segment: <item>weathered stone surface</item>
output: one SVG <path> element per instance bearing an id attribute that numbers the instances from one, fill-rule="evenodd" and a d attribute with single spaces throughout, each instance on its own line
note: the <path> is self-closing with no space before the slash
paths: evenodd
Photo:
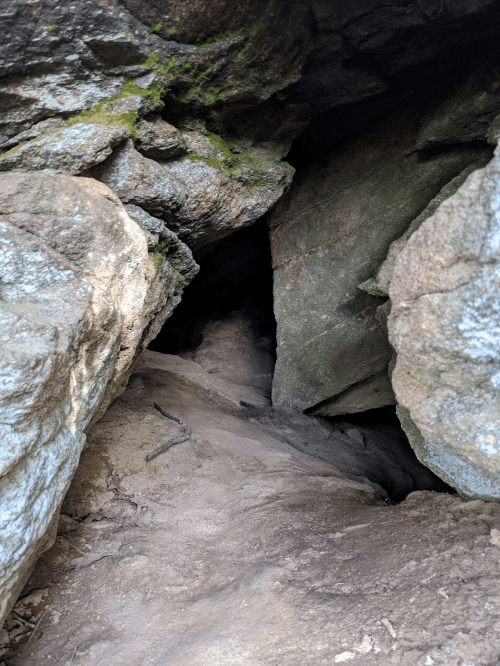
<path id="1" fill-rule="evenodd" d="M 280 197 L 291 181 L 294 171 L 288 164 L 276 160 L 270 152 L 260 148 L 248 149 L 248 157 L 244 154 L 240 157 L 241 149 L 237 148 L 233 154 L 228 145 L 219 136 L 212 139 L 198 132 L 187 132 L 184 136 L 189 154 L 185 157 L 164 162 L 157 162 L 145 157 L 135 149 L 131 141 L 118 148 L 107 161 L 90 172 L 92 176 L 105 183 L 118 195 L 123 202 L 140 206 L 153 216 L 163 219 L 167 225 L 195 250 L 208 245 L 241 227 L 247 226 L 263 215 Z"/>
<path id="2" fill-rule="evenodd" d="M 270 406 L 270 400 L 263 395 L 260 390 L 250 386 L 237 385 L 216 376 L 210 375 L 200 364 L 177 356 L 144 350 L 140 356 L 134 370 L 139 374 L 148 369 L 154 368 L 160 372 L 164 373 L 194 396 L 207 403 L 218 408 L 223 412 L 235 415 L 239 414 L 241 402 L 258 407 Z M 162 378 L 162 382 L 168 383 Z"/>
<path id="3" fill-rule="evenodd" d="M 60 117 L 55 117 L 53 118 L 49 118 L 34 125 L 31 128 L 19 133 L 13 138 L 0 141 L 0 147 L 3 149 L 9 149 L 20 143 L 24 143 L 25 141 L 29 141 L 47 133 L 60 128 L 63 123 L 63 119 Z"/>
<path id="4" fill-rule="evenodd" d="M 2 110 L 0 114 L 0 139 L 3 144 L 20 133 L 28 130 L 40 121 L 61 114 L 73 114 L 101 101 L 112 98 L 120 94 L 123 79 L 118 78 L 110 79 L 99 73 L 95 72 L 81 80 L 75 72 L 60 72 L 62 73 L 41 74 L 12 80 L 6 79 L 0 87 L 0 100 L 2 100 Z"/>
<path id="5" fill-rule="evenodd" d="M 126 87 L 139 87 L 153 74 L 145 90 L 146 98 L 165 101 L 174 118 L 201 114 L 208 118 L 212 129 L 220 133 L 242 108 L 255 107 L 271 100 L 284 115 L 302 105 L 313 107 L 316 113 L 376 95 L 390 86 L 390 76 L 476 38 L 494 35 L 500 12 L 495 0 L 455 3 L 429 2 L 424 6 L 415 0 L 405 0 L 390 6 L 381 6 L 374 0 L 364 0 L 349 4 L 316 0 L 312 3 L 284 0 L 235 3 L 229 0 L 187 2 L 152 2 L 148 0 L 131 0 L 118 4 L 88 0 L 34 4 L 21 0 L 10 0 L 0 27 L 0 75 L 7 77 L 0 90 L 3 111 L 0 115 L 0 144 L 39 122 L 59 114 L 74 114 L 121 95 Z"/>
<path id="6" fill-rule="evenodd" d="M 133 146 L 133 142 L 129 140 L 115 152 L 107 162 L 94 170 L 89 175 L 103 182 L 119 196 L 122 202 L 134 204 L 147 210 L 151 215 L 168 220 L 173 218 L 174 211 L 178 210 L 187 197 L 186 189 L 183 183 L 173 176 L 158 163 L 141 155 Z"/>
<path id="7" fill-rule="evenodd" d="M 313 165 L 300 172 L 292 190 L 277 206 L 270 219 L 274 275 L 275 312 L 278 326 L 278 355 L 273 388 L 273 402 L 306 409 L 340 393 L 357 383 L 385 370 L 392 353 L 384 329 L 374 317 L 381 300 L 359 291 L 357 285 L 372 275 L 385 256 L 392 241 L 399 237 L 445 183 L 478 157 L 476 150 L 462 147 L 425 159 L 411 151 L 417 130 L 417 118 L 403 115 L 390 118 L 376 128 L 331 153 L 327 164 Z"/>
<path id="8" fill-rule="evenodd" d="M 471 174 L 455 195 L 443 203 L 435 214 L 415 232 L 395 262 L 390 292 L 393 305 L 389 321 L 390 340 L 399 354 L 392 379 L 398 403 L 406 409 L 420 434 L 409 437 L 420 459 L 464 495 L 489 499 L 500 499 L 499 377 L 500 373 L 500 304 L 498 296 L 500 292 L 500 159 L 497 148 L 496 156 L 488 166 Z"/>
<path id="9" fill-rule="evenodd" d="M 386 297 L 389 295 L 389 289 L 394 262 L 410 237 L 421 225 L 428 218 L 435 212 L 441 203 L 454 194 L 457 190 L 465 181 L 469 174 L 473 171 L 486 165 L 491 158 L 489 151 L 485 149 L 484 156 L 477 161 L 465 168 L 462 172 L 443 187 L 420 214 L 412 222 L 405 233 L 391 244 L 386 258 L 379 268 L 374 278 L 371 278 L 357 286 L 359 289 L 375 296 Z"/>
<path id="10" fill-rule="evenodd" d="M 15 169 L 26 170 L 60 169 L 76 175 L 87 169 L 95 166 L 107 158 L 115 147 L 127 139 L 129 132 L 126 127 L 95 124 L 78 123 L 72 126 L 57 130 L 41 138 L 22 144 L 4 156 L 0 158 L 0 171 L 7 171 Z"/>
<path id="11" fill-rule="evenodd" d="M 367 423 L 362 426 L 339 420 L 333 422 L 317 418 L 292 410 L 272 408 L 260 408 L 243 404 L 240 411 L 244 417 L 253 419 L 263 424 L 274 437 L 313 457 L 336 465 L 337 469 L 353 480 L 372 485 L 381 497 L 403 498 L 413 489 L 429 487 L 444 491 L 448 488 L 428 469 L 422 466 L 416 458 L 400 428 L 394 423 Z"/>
<path id="12" fill-rule="evenodd" d="M 166 320 L 172 313 L 175 307 L 179 304 L 184 287 L 199 273 L 199 266 L 195 261 L 189 247 L 178 238 L 176 234 L 167 228 L 162 220 L 155 218 L 138 206 L 130 204 L 124 207 L 130 218 L 136 222 L 145 232 L 146 238 L 156 272 L 150 290 L 145 309 L 153 318 L 140 345 L 145 347 L 157 336 Z"/>
<path id="13" fill-rule="evenodd" d="M 392 385 L 387 371 L 383 371 L 364 380 L 347 389 L 333 398 L 326 401 L 313 410 L 314 415 L 331 417 L 346 414 L 355 413 L 377 408 L 396 403 Z"/>
<path id="14" fill-rule="evenodd" d="M 497 67 L 492 66 L 482 71 L 476 68 L 464 83 L 455 90 L 451 96 L 424 120 L 416 141 L 417 148 L 422 148 L 441 143 L 453 143 L 484 139 L 488 138 L 490 125 L 500 111 L 500 91 Z"/>
<path id="15" fill-rule="evenodd" d="M 21 590 L 36 555 L 51 544 L 51 527 L 79 459 L 85 439 L 84 431 L 93 417 L 102 412 L 124 388 L 132 360 L 152 318 L 169 306 L 169 290 L 179 288 L 169 283 L 165 265 L 156 268 L 149 257 L 143 232 L 126 214 L 118 199 L 108 188 L 94 180 L 40 172 L 28 173 L 16 172 L 2 175 L 0 206 L 2 284 L 0 305 L 2 347 L 0 408 L 1 412 L 0 493 L 1 568 L 0 613 L 2 617 Z"/>
<path id="16" fill-rule="evenodd" d="M 137 145 L 138 149 L 147 157 L 159 159 L 166 159 L 183 154 L 187 153 L 187 147 L 182 134 L 178 129 L 162 120 L 161 116 L 157 114 L 151 114 L 148 118 L 141 121 L 137 126 L 137 132 L 138 136 Z"/>
<path id="17" fill-rule="evenodd" d="M 161 254 L 175 269 L 188 282 L 196 275 L 199 269 L 188 246 L 179 239 L 176 234 L 167 228 L 162 220 L 155 218 L 138 206 L 130 204 L 125 206 L 128 214 L 147 234 L 148 246 L 149 249 Z"/>
<path id="18" fill-rule="evenodd" d="M 260 3 L 247 12 L 238 10 L 238 27 L 235 32 L 234 12 L 219 11 L 210 3 L 205 2 L 168 8 L 166 21 L 164 11 L 151 3 L 130 3 L 129 11 L 122 5 L 84 0 L 67 3 L 47 3 L 35 8 L 24 0 L 11 0 L 0 29 L 0 75 L 12 77 L 0 89 L 4 109 L 0 117 L 0 135 L 7 140 L 41 120 L 60 113 L 75 113 L 120 95 L 124 86 L 141 86 L 141 80 L 153 74 L 157 77 L 146 86 L 157 99 L 167 96 L 178 108 L 205 109 L 231 102 L 253 105 L 267 100 L 272 94 L 297 80 L 311 45 L 310 31 L 303 28 L 309 23 L 309 9 L 301 3 L 282 3 L 271 12 L 267 11 L 267 3 Z M 219 16 L 216 23 L 202 19 L 208 13 L 209 17 Z M 191 41 L 206 43 L 195 46 Z"/>

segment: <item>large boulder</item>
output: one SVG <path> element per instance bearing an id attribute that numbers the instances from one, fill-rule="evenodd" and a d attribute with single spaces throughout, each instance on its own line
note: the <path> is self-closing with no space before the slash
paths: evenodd
<path id="1" fill-rule="evenodd" d="M 205 248 L 238 229 L 253 223 L 272 207 L 291 183 L 295 170 L 266 148 L 244 148 L 240 145 L 233 147 L 217 135 L 191 131 L 184 134 L 187 154 L 175 159 L 156 161 L 145 156 L 135 148 L 131 139 L 119 147 L 110 158 L 89 172 L 95 178 L 105 183 L 126 203 L 143 208 L 150 214 L 160 218 L 194 250 Z"/>
<path id="2" fill-rule="evenodd" d="M 148 254 L 145 233 L 128 216 L 117 197 L 106 186 L 94 180 L 42 172 L 29 173 L 15 172 L 2 175 L 0 200 L 1 274 L 0 307 L 2 338 L 0 369 L 0 436 L 3 444 L 0 453 L 0 621 L 23 587 L 34 561 L 52 542 L 59 507 L 76 468 L 85 439 L 85 429 L 123 389 L 140 342 L 147 337 L 151 321 L 169 309 L 172 289 L 181 290 L 178 271 L 166 269 L 167 260 L 153 261 Z"/>
<path id="3" fill-rule="evenodd" d="M 500 156 L 498 147 L 495 157 L 486 168 L 473 172 L 456 194 L 446 201 L 412 236 L 395 262 L 390 290 L 392 310 L 389 320 L 390 340 L 399 354 L 392 378 L 402 423 L 420 460 L 465 496 L 500 500 L 500 283 Z"/>
<path id="4" fill-rule="evenodd" d="M 390 118 L 358 138 L 334 150 L 326 160 L 302 170 L 289 194 L 281 200 L 270 217 L 271 239 L 274 273 L 274 296 L 278 345 L 272 402 L 277 405 L 286 404 L 302 409 L 310 408 L 386 370 L 392 354 L 385 329 L 376 316 L 377 309 L 383 302 L 380 298 L 360 291 L 356 286 L 371 277 L 387 254 L 390 244 L 403 233 L 445 183 L 478 157 L 478 149 L 465 146 L 423 157 L 413 150 L 419 119 L 408 115 L 398 115 Z M 373 393 L 374 402 L 363 400 L 363 409 L 380 406 L 380 395 L 393 399 L 386 388 L 380 393 Z M 350 402 L 346 412 L 354 411 L 359 395 Z"/>

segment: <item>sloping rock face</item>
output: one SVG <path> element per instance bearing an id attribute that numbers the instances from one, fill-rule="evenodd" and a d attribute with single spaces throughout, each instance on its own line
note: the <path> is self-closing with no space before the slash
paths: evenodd
<path id="1" fill-rule="evenodd" d="M 308 409 L 384 371 L 392 355 L 386 332 L 375 316 L 377 309 L 382 303 L 381 299 L 358 290 L 357 285 L 372 275 L 385 257 L 392 241 L 399 237 L 445 183 L 478 157 L 477 148 L 461 147 L 423 158 L 412 150 L 418 129 L 418 118 L 402 115 L 390 118 L 371 131 L 337 149 L 323 162 L 302 170 L 289 194 L 280 202 L 270 217 L 271 245 L 273 258 L 275 311 L 278 327 L 278 355 L 273 386 L 273 403 Z M 381 405 L 379 399 L 372 404 L 367 400 L 365 409 Z"/>
<path id="2" fill-rule="evenodd" d="M 186 281 L 177 279 L 168 263 L 155 265 L 148 255 L 145 233 L 127 215 L 118 198 L 104 185 L 90 179 L 45 173 L 17 173 L 3 174 L 0 199 L 1 251 L 0 316 L 2 320 L 1 378 L 0 521 L 1 541 L 0 616 L 17 597 L 37 556 L 53 542 L 52 526 L 57 520 L 58 509 L 75 470 L 85 441 L 84 431 L 94 417 L 101 415 L 113 399 L 124 390 L 132 362 L 152 320 L 168 310 Z"/>
<path id="3" fill-rule="evenodd" d="M 498 430 L 500 407 L 499 391 L 500 383 L 500 302 L 498 297 L 500 284 L 500 155 L 497 147 L 495 159 L 485 168 L 472 173 L 455 195 L 443 203 L 435 214 L 425 222 L 411 238 L 395 262 L 390 291 L 392 310 L 389 320 L 390 339 L 398 354 L 392 382 L 402 410 L 402 422 L 421 461 L 454 486 L 464 495 L 499 500 L 500 436 Z"/>

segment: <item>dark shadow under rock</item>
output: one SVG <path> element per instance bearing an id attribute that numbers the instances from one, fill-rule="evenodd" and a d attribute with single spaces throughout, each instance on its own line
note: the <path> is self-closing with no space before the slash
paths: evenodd
<path id="1" fill-rule="evenodd" d="M 349 416 L 349 421 L 337 419 L 323 419 L 306 415 L 298 411 L 267 407 L 261 408 L 242 404 L 241 415 L 245 418 L 262 424 L 277 438 L 298 450 L 329 463 L 352 479 L 376 484 L 382 491 L 380 496 L 386 496 L 395 501 L 401 501 L 411 492 L 419 490 L 432 490 L 440 492 L 454 492 L 452 488 L 442 481 L 432 472 L 418 461 L 398 421 L 393 408 L 389 407 Z"/>

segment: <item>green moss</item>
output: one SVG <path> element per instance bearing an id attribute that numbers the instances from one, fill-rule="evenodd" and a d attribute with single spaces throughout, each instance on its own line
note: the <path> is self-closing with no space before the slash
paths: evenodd
<path id="1" fill-rule="evenodd" d="M 0 158 L 2 158 L 13 155 L 14 154 L 19 150 L 22 144 L 19 144 L 5 151 L 0 151 Z"/>
<path id="2" fill-rule="evenodd" d="M 251 26 L 248 33 L 248 37 L 245 45 L 238 55 L 236 56 L 235 61 L 237 62 L 245 60 L 252 45 L 254 39 L 260 31 L 263 25 L 262 19 Z"/>
<path id="3" fill-rule="evenodd" d="M 162 63 L 155 52 L 152 50 L 147 59 L 139 63 L 140 65 L 149 69 L 153 69 L 161 74 L 165 76 L 170 76 L 171 72 L 175 67 L 177 60 L 176 55 L 170 58 L 167 64 Z"/>
<path id="4" fill-rule="evenodd" d="M 184 73 L 190 73 L 194 71 L 196 69 L 194 64 L 188 61 L 185 61 L 180 67 L 180 71 Z"/>
<path id="5" fill-rule="evenodd" d="M 153 252 L 150 256 L 152 260 L 155 267 L 157 274 L 160 269 L 162 265 L 163 260 L 161 254 L 157 252 Z"/>
<path id="6" fill-rule="evenodd" d="M 166 32 L 166 33 L 168 36 L 172 36 L 177 33 L 177 28 L 173 27 L 170 27 Z"/>
<path id="7" fill-rule="evenodd" d="M 104 107 L 108 103 L 120 99 L 120 96 L 112 100 L 104 100 L 89 109 L 84 110 L 68 119 L 65 125 L 70 126 L 80 123 L 96 124 L 117 125 L 125 126 L 129 131 L 133 138 L 137 138 L 137 133 L 135 129 L 135 123 L 138 118 L 138 112 L 133 110 L 122 113 L 113 113 Z"/>
<path id="8" fill-rule="evenodd" d="M 177 59 L 177 57 L 173 56 L 175 57 L 170 58 L 167 64 L 166 65 L 161 63 L 159 64 L 157 68 L 156 68 L 158 72 L 165 76 L 170 76 L 176 65 Z"/>
<path id="9" fill-rule="evenodd" d="M 256 188 L 263 188 L 268 186 L 268 181 L 263 177 L 261 177 L 253 181 L 248 185 L 246 187 L 246 191 L 249 191 Z"/>
<path id="10" fill-rule="evenodd" d="M 201 73 L 196 77 L 197 83 L 189 90 L 181 96 L 180 100 L 183 102 L 187 102 L 202 91 L 203 88 L 209 79 L 211 73 L 209 69 L 206 71 Z"/>
<path id="11" fill-rule="evenodd" d="M 249 38 L 252 39 L 256 36 L 261 29 L 263 25 L 263 21 L 261 18 L 261 20 L 252 25 L 249 32 Z"/>
<path id="12" fill-rule="evenodd" d="M 150 285 L 150 290 L 153 291 L 155 286 L 156 278 L 161 268 L 163 263 L 163 259 L 162 255 L 158 252 L 154 252 L 149 255 L 152 261 L 155 268 L 155 275 L 154 275 Z"/>
<path id="13" fill-rule="evenodd" d="M 228 158 L 233 157 L 233 153 L 230 146 L 223 138 L 216 134 L 211 132 L 207 132 L 206 134 L 209 139 L 216 145 L 222 154 L 224 159 Z"/>
<path id="14" fill-rule="evenodd" d="M 123 380 L 125 381 L 121 382 L 120 386 L 122 387 L 126 387 L 127 383 L 127 380 Z"/>
<path id="15" fill-rule="evenodd" d="M 169 252 L 172 245 L 172 241 L 168 240 L 163 244 L 163 245 L 160 250 L 160 254 L 163 256 L 166 256 Z"/>
<path id="16" fill-rule="evenodd" d="M 197 155 L 192 154 L 188 154 L 186 157 L 192 161 L 202 161 L 208 165 L 223 171 L 223 162 L 216 158 L 210 158 L 204 157 Z"/>
<path id="17" fill-rule="evenodd" d="M 156 33 L 160 31 L 163 23 L 159 22 L 150 27 L 150 32 L 152 33 Z"/>
<path id="18" fill-rule="evenodd" d="M 54 24 L 50 24 L 46 26 L 45 26 L 47 30 L 51 31 L 55 29 L 56 27 L 56 25 Z"/>
<path id="19" fill-rule="evenodd" d="M 142 88 L 135 83 L 133 79 L 127 79 L 121 89 L 120 96 L 116 99 L 120 99 L 131 96 L 140 96 L 146 98 L 153 103 L 161 101 L 164 90 L 160 84 L 155 84 L 146 90 Z"/>
<path id="20" fill-rule="evenodd" d="M 244 33 L 243 29 L 236 31 L 228 31 L 219 34 L 208 39 L 203 43 L 198 45 L 197 44 L 198 48 L 204 48 L 216 43 L 228 40 L 229 39 L 241 37 Z"/>

